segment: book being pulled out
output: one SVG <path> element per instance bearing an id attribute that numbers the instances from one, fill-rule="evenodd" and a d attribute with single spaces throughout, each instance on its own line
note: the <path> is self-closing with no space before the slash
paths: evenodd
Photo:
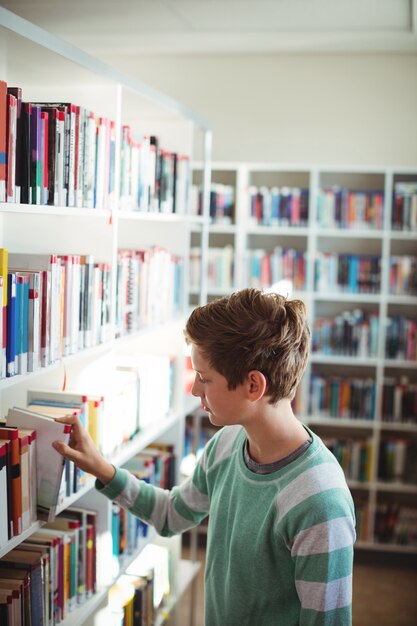
<path id="1" fill-rule="evenodd" d="M 56 422 L 52 417 L 22 408 L 14 407 L 8 411 L 6 419 L 7 426 L 36 430 L 37 449 L 36 454 L 37 493 L 36 495 L 38 520 L 53 521 L 55 517 L 56 511 L 58 505 L 65 461 L 61 455 L 53 448 L 52 443 L 58 439 L 68 444 L 71 429 L 69 425 Z"/>

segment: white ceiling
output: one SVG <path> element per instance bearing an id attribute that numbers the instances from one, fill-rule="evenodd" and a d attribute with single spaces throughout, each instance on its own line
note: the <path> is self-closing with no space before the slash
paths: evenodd
<path id="1" fill-rule="evenodd" d="M 417 0 L 5 0 L 1 0 L 0 5 L 10 10 L 97 57 L 133 56 L 151 54 L 201 54 L 234 53 L 319 52 L 343 51 L 352 52 L 417 52 Z"/>

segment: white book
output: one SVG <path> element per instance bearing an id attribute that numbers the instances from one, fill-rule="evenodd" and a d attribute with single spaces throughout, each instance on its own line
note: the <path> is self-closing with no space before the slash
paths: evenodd
<path id="1" fill-rule="evenodd" d="M 56 422 L 52 418 L 18 407 L 14 407 L 8 411 L 6 420 L 7 426 L 13 426 L 32 429 L 36 430 L 37 450 L 37 507 L 38 519 L 52 521 L 55 517 L 59 491 L 64 467 L 64 458 L 53 448 L 52 443 L 58 439 L 68 444 L 70 430 L 70 426 Z"/>
<path id="2" fill-rule="evenodd" d="M 2 505 L 0 508 L 0 548 L 8 542 L 8 504 L 6 495 L 8 490 L 7 485 L 8 481 L 7 458 L 6 450 L 7 446 L 7 442 L 0 441 L 0 493 L 4 494 L 2 498 Z"/>

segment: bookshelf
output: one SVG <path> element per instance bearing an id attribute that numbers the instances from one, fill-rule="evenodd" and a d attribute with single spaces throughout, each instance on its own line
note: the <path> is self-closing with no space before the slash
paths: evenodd
<path id="1" fill-rule="evenodd" d="M 392 521 L 401 513 L 405 527 L 415 526 L 417 493 L 416 453 L 417 431 L 417 355 L 415 348 L 417 297 L 415 273 L 417 261 L 417 167 L 379 167 L 213 162 L 209 236 L 213 268 L 209 277 L 208 298 L 213 299 L 245 286 L 270 287 L 273 281 L 278 292 L 305 300 L 314 337 L 313 351 L 296 400 L 295 413 L 333 448 L 344 468 L 357 506 L 358 528 L 357 548 L 412 554 L 417 554 L 416 535 L 411 545 L 402 537 L 394 539 Z M 202 180 L 201 165 L 195 162 L 193 170 L 193 210 L 198 212 L 198 188 Z M 199 274 L 197 246 L 194 252 L 192 240 L 192 284 Z M 231 210 L 224 212 L 223 187 L 227 196 L 232 195 Z"/>
<path id="2" fill-rule="evenodd" d="M 170 358 L 174 364 L 170 410 L 142 426 L 129 442 L 108 450 L 107 457 L 116 464 L 122 464 L 155 441 L 173 445 L 178 462 L 182 456 L 186 407 L 183 386 L 184 353 L 182 328 L 190 307 L 189 256 L 192 231 L 203 247 L 208 241 L 208 218 L 190 215 L 186 191 L 189 185 L 185 168 L 180 179 L 180 156 L 189 160 L 197 155 L 204 160 L 205 188 L 210 180 L 211 127 L 209 122 L 182 104 L 122 74 L 7 10 L 0 8 L 0 79 L 10 85 L 22 87 L 23 102 L 50 102 L 73 103 L 95 114 L 96 118 L 114 121 L 114 137 L 109 130 L 110 161 L 106 163 L 106 194 L 95 197 L 94 206 L 89 206 L 75 196 L 74 206 L 4 202 L 0 202 L 0 247 L 14 253 L 46 255 L 92 255 L 94 261 L 108 268 L 110 293 L 107 324 L 99 330 L 94 340 L 79 344 L 65 355 L 58 346 L 58 353 L 36 371 L 20 373 L 0 380 L 0 407 L 2 419 L 11 406 L 25 406 L 28 389 L 73 390 L 112 397 L 120 390 L 114 382 L 115 364 L 138 356 Z M 132 198 L 123 196 L 121 184 L 126 166 L 123 161 L 122 125 L 128 126 L 141 138 L 157 137 L 159 154 L 177 155 L 177 184 L 181 180 L 183 195 L 176 196 L 171 188 L 171 203 L 152 203 L 138 211 Z M 111 527 L 111 503 L 95 493 L 93 481 L 88 480 L 82 489 L 63 501 L 58 513 L 73 505 L 97 509 L 99 543 L 97 549 L 98 593 L 83 604 L 63 622 L 81 624 L 91 619 L 100 604 L 105 605 L 109 588 L 128 565 L 121 561 L 117 573 L 109 562 Z M 148 287 L 147 301 L 152 303 L 144 314 L 121 307 L 120 285 L 121 250 L 146 250 L 149 271 L 160 280 L 168 266 L 171 283 L 161 282 L 161 293 Z M 180 539 L 174 537 L 170 542 L 173 593 L 157 621 L 162 624 L 174 607 L 176 598 L 183 592 L 180 583 L 186 579 L 188 584 L 196 572 L 196 564 L 186 564 L 180 558 Z M 42 524 L 37 522 L 0 548 L 1 558 L 39 529 Z M 204 207 L 207 215 L 208 196 L 205 192 Z M 179 274 L 172 269 L 175 264 L 180 265 Z M 201 285 L 202 299 L 205 292 L 204 280 Z M 130 314 L 133 326 L 125 321 Z M 102 174 L 97 164 L 97 177 Z M 202 249 L 203 265 L 206 252 Z M 118 424 L 116 415 L 112 427 Z"/>

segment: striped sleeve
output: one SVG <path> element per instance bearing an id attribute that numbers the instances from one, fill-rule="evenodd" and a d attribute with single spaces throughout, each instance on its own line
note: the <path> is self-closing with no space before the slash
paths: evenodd
<path id="1" fill-rule="evenodd" d="M 301 605 L 300 626 L 352 626 L 352 587 L 353 545 L 356 537 L 354 515 L 351 498 L 342 471 L 334 462 L 317 464 L 301 473 L 283 489 L 279 500 L 283 503 L 279 510 L 278 517 L 285 525 L 286 540 L 290 548 L 295 570 L 295 586 Z"/>
<path id="2" fill-rule="evenodd" d="M 147 523 L 153 526 L 160 535 L 169 536 L 183 532 L 197 525 L 206 517 L 209 507 L 209 503 L 207 495 L 198 489 L 192 477 L 183 482 L 179 487 L 175 487 L 171 490 L 166 490 L 156 487 L 138 479 L 126 469 L 117 468 L 114 477 L 107 485 L 103 485 L 100 481 L 96 480 L 96 489 L 102 494 L 129 511 Z M 196 470 L 201 474 L 204 470 L 198 470 L 198 464 Z"/>

